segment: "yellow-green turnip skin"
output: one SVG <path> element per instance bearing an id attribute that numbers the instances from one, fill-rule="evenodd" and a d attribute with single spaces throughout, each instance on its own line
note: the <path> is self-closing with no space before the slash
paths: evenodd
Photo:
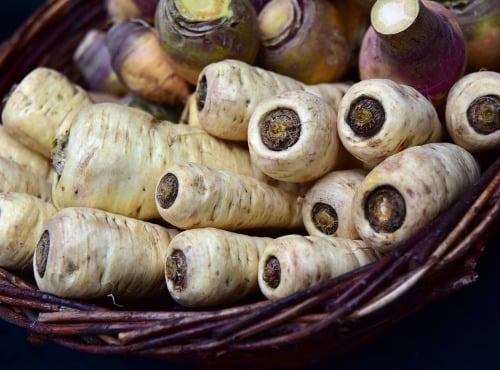
<path id="1" fill-rule="evenodd" d="M 472 155 L 464 149 L 454 143 L 431 143 L 408 148 L 387 158 L 370 171 L 357 189 L 352 202 L 354 224 L 362 240 L 383 254 L 390 252 L 401 242 L 405 240 L 445 210 L 478 179 L 480 172 L 478 163 Z M 382 189 L 392 189 L 391 196 L 382 196 L 372 204 L 368 201 L 376 194 L 380 194 Z"/>
<path id="2" fill-rule="evenodd" d="M 217 139 L 200 128 L 158 120 L 151 115 L 141 110 L 112 103 L 99 103 L 82 109 L 76 117 L 69 132 L 67 143 L 63 149 L 60 176 L 53 189 L 54 203 L 59 209 L 70 206 L 81 206 L 97 208 L 131 217 L 143 219 L 159 219 L 154 194 L 156 185 L 165 168 L 170 164 L 187 161 L 208 164 L 216 168 L 228 170 L 262 179 L 268 179 L 252 162 L 247 148 Z"/>
<path id="3" fill-rule="evenodd" d="M 68 207 L 57 212 L 46 222 L 32 258 L 36 284 L 42 291 L 66 298 L 97 298 L 112 295 L 116 300 L 166 295 L 166 290 L 163 272 L 165 254 L 172 238 L 178 234 L 178 230 L 92 208 L 80 207 Z"/>
<path id="4" fill-rule="evenodd" d="M 270 242 L 273 238 L 248 235 L 214 228 L 197 228 L 183 231 L 174 237 L 170 243 L 166 254 L 165 267 L 165 276 L 168 290 L 172 298 L 182 305 L 188 307 L 214 307 L 232 304 L 259 292 L 258 281 L 258 265 L 260 256 L 266 244 Z"/>
<path id="5" fill-rule="evenodd" d="M 414 88 L 388 79 L 374 78 L 360 81 L 351 86 L 342 99 L 338 109 L 337 124 L 338 134 L 344 148 L 355 157 L 367 165 L 372 167 L 391 155 L 411 146 L 440 141 L 443 136 L 442 125 L 435 108 L 429 100 Z M 363 122 L 368 121 L 367 126 L 373 122 L 380 124 L 379 130 L 368 135 L 362 134 L 363 125 L 357 127 L 353 122 Z M 381 105 L 378 109 L 372 106 L 362 108 L 358 106 L 360 99 L 368 99 Z M 382 111 L 384 119 L 376 116 L 378 110 Z M 369 120 L 366 115 L 373 115 Z"/>
<path id="6" fill-rule="evenodd" d="M 500 148 L 500 72 L 483 70 L 485 71 L 471 72 L 463 77 L 452 86 L 449 93 L 446 106 L 445 118 L 447 130 L 452 140 L 456 143 L 472 153 L 484 152 Z M 482 99 L 486 99 L 481 111 L 472 112 L 474 104 Z M 475 120 L 481 121 L 481 125 L 476 128 L 474 124 Z"/>
<path id="7" fill-rule="evenodd" d="M 108 18 L 112 23 L 116 23 L 139 18 L 153 25 L 158 0 L 105 0 L 106 11 Z"/>
<path id="8" fill-rule="evenodd" d="M 373 78 L 386 78 L 415 88 L 427 98 L 431 100 L 436 107 L 440 107 L 445 103 L 447 94 L 452 85 L 464 74 L 467 60 L 467 51 L 463 33 L 456 19 L 449 10 L 437 2 L 425 0 L 394 0 L 390 1 L 378 0 L 371 9 L 371 25 L 366 32 L 361 46 L 359 58 L 359 74 L 361 80 Z M 393 13 L 394 8 L 404 9 L 412 7 L 418 13 L 406 14 Z M 398 26 L 399 22 L 406 23 L 408 19 L 412 19 L 411 23 L 402 28 Z M 393 18 L 390 22 L 386 23 L 389 16 Z"/>
<path id="9" fill-rule="evenodd" d="M 28 193 L 12 192 L 2 192 L 0 195 L 0 266 L 12 269 L 30 271 L 32 268 L 32 260 L 36 245 L 41 235 L 45 224 L 57 211 L 53 204 Z"/>

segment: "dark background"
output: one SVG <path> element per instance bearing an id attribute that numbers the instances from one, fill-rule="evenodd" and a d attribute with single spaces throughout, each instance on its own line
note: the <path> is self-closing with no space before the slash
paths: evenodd
<path id="1" fill-rule="evenodd" d="M 500 275 L 498 266 L 500 262 L 500 233 L 497 231 L 495 236 L 486 247 L 477 270 L 479 277 L 477 282 L 448 297 L 432 303 L 418 312 L 396 324 L 393 328 L 352 354 L 313 366 L 318 369 L 431 369 L 500 369 Z M 93 355 L 77 352 L 54 345 L 35 345 L 28 342 L 26 331 L 0 320 L 0 368 L 21 370 L 34 368 L 55 370 L 62 369 L 77 370 L 91 368 L 96 370 L 115 368 L 125 369 L 140 368 L 152 370 L 159 369 L 189 369 L 170 362 L 146 359 L 139 357 L 128 357 Z M 4 41 L 43 1 L 18 0 L 14 1 L 2 1 L 0 7 L 1 20 L 0 39 Z"/>

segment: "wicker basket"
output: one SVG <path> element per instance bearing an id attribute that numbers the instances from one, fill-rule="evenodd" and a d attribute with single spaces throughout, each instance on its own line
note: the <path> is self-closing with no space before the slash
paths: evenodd
<path id="1" fill-rule="evenodd" d="M 209 311 L 186 310 L 170 302 L 160 307 L 149 302 L 131 303 L 125 309 L 103 302 L 76 302 L 41 293 L 34 287 L 32 276 L 21 276 L 0 268 L 0 318 L 29 331 L 31 339 L 44 343 L 53 343 L 83 352 L 103 354 L 123 354 L 166 359 L 183 364 L 225 367 L 294 367 L 346 353 L 378 335 L 394 323 L 433 301 L 456 291 L 476 280 L 475 268 L 486 244 L 500 224 L 500 156 L 495 152 L 486 154 L 480 159 L 483 170 L 480 180 L 450 209 L 397 248 L 392 254 L 377 262 L 284 299 L 273 302 L 259 299 L 233 307 Z M 4 96 L 10 88 L 36 66 L 47 66 L 62 71 L 74 81 L 83 84 L 80 76 L 72 63 L 72 52 L 88 29 L 106 27 L 106 15 L 102 0 L 53 0 L 47 2 L 33 14 L 0 49 L 0 93 Z"/>

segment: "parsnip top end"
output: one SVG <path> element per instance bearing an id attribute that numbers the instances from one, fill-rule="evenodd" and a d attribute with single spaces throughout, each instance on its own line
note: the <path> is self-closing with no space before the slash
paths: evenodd
<path id="1" fill-rule="evenodd" d="M 41 236 L 38 242 L 36 247 L 35 260 L 36 269 L 39 276 L 43 278 L 45 273 L 47 264 L 50 247 L 50 234 L 46 229 Z"/>

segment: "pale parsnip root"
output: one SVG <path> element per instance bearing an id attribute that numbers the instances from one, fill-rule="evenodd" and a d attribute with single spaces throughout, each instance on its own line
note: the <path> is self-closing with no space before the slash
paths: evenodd
<path id="1" fill-rule="evenodd" d="M 450 206 L 464 192 L 476 181 L 480 174 L 479 166 L 474 157 L 464 149 L 452 143 L 432 143 L 411 147 L 389 157 L 370 171 L 356 191 L 353 201 L 353 219 L 361 239 L 381 253 L 387 253 Z"/>
<path id="2" fill-rule="evenodd" d="M 23 167 L 32 172 L 48 179 L 52 169 L 51 165 L 49 160 L 40 154 L 32 150 L 24 145 L 9 134 L 3 125 L 0 125 L 0 155 L 14 161 Z"/>
<path id="3" fill-rule="evenodd" d="M 72 82 L 63 74 L 55 70 L 43 67 L 38 67 L 28 74 L 15 88 L 9 96 L 2 113 L 2 121 L 6 129 L 14 138 L 33 150 L 38 152 L 48 159 L 51 155 L 52 145 L 55 138 L 66 131 L 70 127 L 72 119 L 82 107 L 88 106 L 93 103 L 87 92 Z"/>
<path id="4" fill-rule="evenodd" d="M 470 73 L 463 77 L 454 84 L 450 90 L 448 95 L 445 114 L 446 120 L 446 126 L 453 141 L 467 150 L 473 153 L 496 149 L 500 148 L 500 73 L 493 71 L 479 71 Z"/>
<path id="5" fill-rule="evenodd" d="M 359 186 L 366 175 L 368 171 L 361 169 L 353 169 L 351 170 L 343 170 L 333 171 L 318 179 L 311 187 L 305 196 L 302 208 L 302 216 L 304 225 L 309 235 L 340 237 L 351 239 L 360 239 L 352 219 L 352 201 L 356 190 Z"/>
<path id="6" fill-rule="evenodd" d="M 219 170 L 202 164 L 183 162 L 167 167 L 160 179 L 155 191 L 156 205 L 161 217 L 170 224 L 178 228 L 187 229 L 197 227 L 214 227 L 229 230 L 238 230 L 254 228 L 295 228 L 302 227 L 301 207 L 302 203 L 301 198 L 294 194 L 285 191 L 254 178 L 227 171 Z"/>
<path id="7" fill-rule="evenodd" d="M 158 120 L 144 111 L 111 103 L 93 104 L 81 110 L 74 120 L 66 143 L 59 151 L 62 156 L 60 160 L 60 177 L 53 190 L 54 203 L 59 208 L 71 206 L 81 206 L 101 209 L 131 217 L 143 219 L 159 219 L 154 193 L 158 180 L 167 166 L 180 162 L 191 162 L 204 163 L 219 168 L 263 179 L 268 178 L 252 163 L 247 149 L 239 145 L 222 141 L 195 127 Z"/>
<path id="8" fill-rule="evenodd" d="M 325 236 L 305 236 L 292 234 L 277 238 L 267 244 L 259 260 L 258 273 L 258 282 L 261 292 L 269 299 L 279 299 L 313 286 L 377 260 L 379 256 L 375 250 L 365 245 L 364 241 Z"/>
<path id="9" fill-rule="evenodd" d="M 160 296 L 166 292 L 163 269 L 166 250 L 172 238 L 178 234 L 178 230 L 91 208 L 78 207 L 61 209 L 46 224 L 37 245 L 33 259 L 33 266 L 36 282 L 40 290 L 62 297 L 73 298 L 94 298 L 112 295 L 117 299 L 134 299 L 150 296 Z"/>
<path id="10" fill-rule="evenodd" d="M 339 137 L 346 150 L 367 165 L 374 166 L 389 156 L 398 152 L 408 147 L 442 140 L 442 126 L 435 108 L 429 100 L 414 88 L 409 86 L 400 84 L 388 79 L 370 79 L 358 82 L 351 86 L 342 99 L 338 110 L 337 125 Z"/>
<path id="11" fill-rule="evenodd" d="M 10 159 L 0 156 L 0 192 L 19 192 L 31 194 L 45 201 L 52 201 L 51 194 L 51 186 L 48 179 L 32 172 L 26 169 L 14 161 Z"/>
<path id="12" fill-rule="evenodd" d="M 211 307 L 227 305 L 241 300 L 259 292 L 257 275 L 259 258 L 266 244 L 270 242 L 272 238 L 254 236 L 213 228 L 200 228 L 183 231 L 173 238 L 168 248 L 165 263 L 165 276 L 168 289 L 172 298 L 182 305 L 188 307 Z"/>
<path id="13" fill-rule="evenodd" d="M 30 194 L 13 192 L 4 192 L 0 194 L 0 266 L 17 270 L 31 269 L 33 255 L 38 241 L 42 233 L 43 227 L 48 220 L 57 210 L 52 204 Z"/>
<path id="14" fill-rule="evenodd" d="M 278 180 L 298 183 L 312 181 L 322 176 L 332 170 L 340 168 L 350 161 L 351 156 L 344 151 L 337 134 L 337 113 L 333 106 L 314 94 L 300 90 L 289 91 L 264 99 L 256 105 L 253 112 L 248 125 L 248 145 L 251 158 L 260 169 L 269 176 Z"/>
<path id="15" fill-rule="evenodd" d="M 215 136 L 228 140 L 246 141 L 247 137 L 250 118 L 255 108 L 262 100 L 289 90 L 304 90 L 320 96 L 332 104 L 335 108 L 350 84 L 341 82 L 312 85 L 307 85 L 290 77 L 276 73 L 236 60 L 225 60 L 207 65 L 200 73 L 196 87 L 198 114 L 198 118 L 202 127 L 208 132 Z"/>

